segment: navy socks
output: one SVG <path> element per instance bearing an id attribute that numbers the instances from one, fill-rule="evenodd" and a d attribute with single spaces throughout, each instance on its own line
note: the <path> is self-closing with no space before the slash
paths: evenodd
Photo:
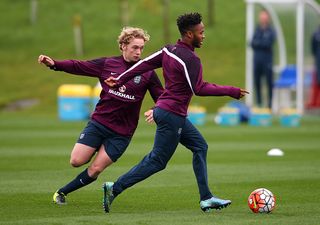
<path id="1" fill-rule="evenodd" d="M 84 171 L 79 174 L 76 178 L 66 185 L 58 190 L 59 193 L 63 193 L 65 195 L 76 190 L 85 186 L 91 183 L 97 179 L 95 178 L 91 178 L 88 174 L 87 169 L 84 170 Z"/>

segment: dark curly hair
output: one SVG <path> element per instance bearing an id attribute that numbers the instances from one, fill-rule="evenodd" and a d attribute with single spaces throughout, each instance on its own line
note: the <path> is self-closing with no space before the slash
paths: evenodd
<path id="1" fill-rule="evenodd" d="M 181 15 L 177 18 L 177 25 L 181 35 L 183 35 L 189 30 L 196 25 L 200 24 L 202 21 L 202 15 L 196 12 L 194 13 L 189 13 Z"/>

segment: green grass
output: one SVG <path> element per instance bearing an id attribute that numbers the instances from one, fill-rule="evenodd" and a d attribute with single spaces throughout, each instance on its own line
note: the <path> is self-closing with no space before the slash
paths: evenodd
<path id="1" fill-rule="evenodd" d="M 133 166 L 149 151 L 152 145 L 155 126 L 146 125 L 142 120 L 130 146 L 120 160 L 101 174 L 96 182 L 82 189 L 68 195 L 68 205 L 60 207 L 51 203 L 52 194 L 58 188 L 72 179 L 86 167 L 74 169 L 69 164 L 69 155 L 75 141 L 86 122 L 60 122 L 55 116 L 24 114 L 0 113 L 0 200 L 1 204 L 0 217 L 0 224 L 6 225 L 21 224 L 25 225 L 92 224 L 157 224 L 161 225 L 192 224 L 318 224 L 320 219 L 318 212 L 320 208 L 318 203 L 320 191 L 320 139 L 320 118 L 304 118 L 299 128 L 283 128 L 275 119 L 273 127 L 252 127 L 245 125 L 234 127 L 221 127 L 209 122 L 204 126 L 198 127 L 209 143 L 208 162 L 209 183 L 212 190 L 219 196 L 232 199 L 233 203 L 229 208 L 207 214 L 202 213 L 199 208 L 197 188 L 191 165 L 191 155 L 189 151 L 180 146 L 165 170 L 127 190 L 114 201 L 111 214 L 105 214 L 102 209 L 102 182 L 114 180 Z M 247 197 L 252 190 L 261 187 L 269 188 L 276 196 L 277 204 L 275 211 L 268 215 L 259 215 L 251 213 L 247 206 Z M 284 157 L 267 157 L 265 152 L 274 147 L 282 148 L 285 153 Z"/>
<path id="2" fill-rule="evenodd" d="M 162 225 L 191 224 L 319 224 L 319 217 L 320 161 L 320 118 L 303 118 L 301 128 L 281 128 L 276 121 L 272 127 L 259 128 L 242 125 L 234 128 L 216 126 L 211 122 L 199 128 L 209 143 L 208 168 L 210 186 L 217 195 L 226 198 L 230 198 L 233 202 L 229 208 L 208 214 L 202 213 L 199 208 L 197 188 L 191 165 L 192 157 L 189 151 L 179 147 L 166 169 L 123 193 L 115 200 L 111 213 L 107 215 L 102 211 L 101 183 L 107 180 L 114 180 L 141 160 L 152 146 L 155 127 L 146 125 L 142 120 L 130 146 L 122 158 L 102 174 L 96 182 L 68 196 L 68 206 L 60 207 L 51 203 L 52 194 L 58 188 L 71 180 L 86 167 L 74 169 L 69 164 L 70 152 L 79 134 L 87 122 L 61 122 L 56 118 L 57 104 L 56 92 L 59 85 L 66 83 L 84 83 L 94 86 L 97 80 L 88 78 L 57 73 L 40 66 L 36 62 L 38 55 L 43 53 L 58 59 L 67 59 L 71 58 L 86 59 L 119 54 L 116 41 L 122 26 L 119 22 L 118 8 L 119 0 L 98 0 L 92 1 L 80 0 L 69 2 L 62 0 L 39 0 L 38 22 L 32 26 L 29 21 L 29 0 L 0 0 L 0 84 L 0 109 L 13 101 L 31 98 L 39 99 L 40 104 L 32 108 L 12 113 L 0 111 L 0 224 L 7 225 L 21 224 L 26 225 L 93 224 L 97 225 L 150 224 Z M 206 28 L 206 38 L 204 46 L 196 52 L 202 59 L 205 80 L 220 84 L 244 87 L 245 55 L 245 4 L 243 0 L 231 1 L 215 0 L 215 26 Z M 161 0 L 130 0 L 130 25 L 145 28 L 152 37 L 145 49 L 144 56 L 159 49 L 163 44 Z M 277 198 L 277 207 L 271 215 L 257 215 L 250 212 L 246 203 L 249 193 L 257 187 L 265 187 L 273 191 Z M 183 0 L 185 1 L 170 1 L 170 22 L 171 42 L 175 42 L 178 37 L 175 21 L 176 17 L 184 12 L 197 11 L 203 14 L 205 25 L 207 9 L 205 1 Z M 85 55 L 80 57 L 75 56 L 72 28 L 72 18 L 77 14 L 82 16 Z M 213 99 L 194 97 L 192 102 L 206 106 L 210 114 L 231 98 L 217 98 Z M 285 157 L 271 158 L 266 156 L 266 151 L 277 146 L 285 151 Z M 142 112 L 152 104 L 148 98 L 143 105 Z"/>

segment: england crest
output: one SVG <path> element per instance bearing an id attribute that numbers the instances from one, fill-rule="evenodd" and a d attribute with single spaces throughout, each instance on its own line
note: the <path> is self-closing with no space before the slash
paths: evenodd
<path id="1" fill-rule="evenodd" d="M 139 84 L 141 80 L 141 75 L 138 75 L 134 77 L 134 83 Z"/>

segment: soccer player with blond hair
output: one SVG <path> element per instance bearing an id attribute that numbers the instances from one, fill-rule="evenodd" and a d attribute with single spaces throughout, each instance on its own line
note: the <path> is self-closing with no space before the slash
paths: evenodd
<path id="1" fill-rule="evenodd" d="M 74 167 L 79 167 L 89 162 L 95 156 L 90 165 L 71 181 L 56 191 L 53 196 L 53 202 L 57 204 L 66 204 L 66 195 L 95 181 L 100 173 L 112 164 L 118 160 L 125 151 L 134 133 L 137 126 L 142 102 L 147 91 L 149 91 L 155 102 L 164 90 L 156 74 L 153 70 L 142 74 L 138 74 L 132 79 L 124 85 L 116 89 L 110 89 L 104 82 L 108 77 L 121 74 L 139 61 L 146 42 L 148 42 L 150 37 L 143 29 L 130 27 L 124 27 L 118 38 L 119 48 L 122 54 L 114 57 L 104 57 L 86 61 L 70 60 L 57 61 L 46 55 L 39 55 L 38 62 L 45 65 L 51 69 L 57 71 L 63 71 L 72 74 L 94 77 L 98 78 L 102 88 L 100 95 L 100 99 L 95 108 L 90 120 L 87 125 L 81 133 L 71 153 L 70 164 Z M 146 114 L 148 123 L 153 121 L 151 109 Z"/>

